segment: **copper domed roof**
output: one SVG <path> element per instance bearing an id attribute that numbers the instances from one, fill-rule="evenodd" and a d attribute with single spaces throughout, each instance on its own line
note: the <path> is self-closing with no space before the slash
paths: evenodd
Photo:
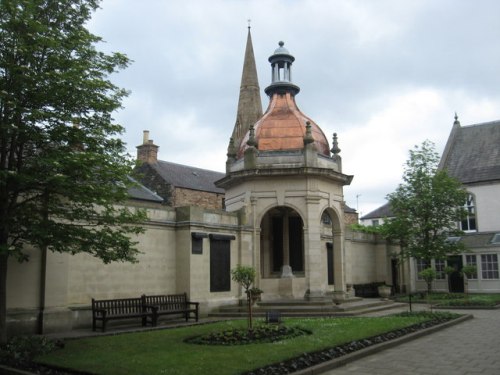
<path id="1" fill-rule="evenodd" d="M 304 137 L 306 133 L 306 123 L 310 122 L 312 134 L 318 153 L 330 157 L 329 144 L 324 134 L 318 125 L 300 111 L 296 105 L 294 96 L 290 93 L 283 94 L 274 94 L 266 112 L 260 120 L 254 126 L 258 151 L 273 151 L 300 150 L 304 148 Z M 248 147 L 247 142 L 250 133 L 247 133 L 242 142 L 237 156 L 241 158 Z"/>
<path id="2" fill-rule="evenodd" d="M 329 144 L 320 127 L 298 109 L 295 100 L 295 96 L 301 89 L 291 82 L 291 66 L 295 59 L 284 47 L 284 43 L 279 41 L 279 47 L 269 59 L 272 69 L 272 83 L 264 90 L 270 97 L 270 104 L 262 118 L 255 123 L 254 130 L 256 146 L 259 151 L 281 151 L 302 150 L 304 146 L 304 137 L 306 133 L 306 123 L 310 122 L 312 135 L 318 153 L 328 157 L 330 156 Z M 247 142 L 250 136 L 249 130 L 240 142 L 237 158 L 241 158 L 248 147 Z"/>

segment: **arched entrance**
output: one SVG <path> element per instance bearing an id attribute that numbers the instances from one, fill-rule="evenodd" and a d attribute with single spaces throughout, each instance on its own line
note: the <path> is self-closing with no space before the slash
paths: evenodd
<path id="1" fill-rule="evenodd" d="M 304 224 L 302 219 L 298 212 L 291 208 L 284 206 L 280 206 L 271 209 L 265 214 L 261 222 L 261 252 L 260 256 L 261 262 L 261 274 L 263 278 L 287 278 L 304 276 Z"/>
<path id="2" fill-rule="evenodd" d="M 345 260 L 345 256 L 342 235 L 342 224 L 336 211 L 331 207 L 326 209 L 322 212 L 321 219 L 321 232 L 322 246 L 324 250 L 323 257 L 326 266 L 324 272 L 324 279 L 327 285 L 327 290 L 331 292 L 338 292 L 343 293 L 346 289 Z"/>

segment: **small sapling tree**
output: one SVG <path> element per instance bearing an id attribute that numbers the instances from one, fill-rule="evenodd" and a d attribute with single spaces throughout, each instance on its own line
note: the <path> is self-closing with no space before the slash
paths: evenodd
<path id="1" fill-rule="evenodd" d="M 245 289 L 245 293 L 247 297 L 248 313 L 248 329 L 251 330 L 253 329 L 252 320 L 252 295 L 258 288 L 251 288 L 251 287 L 255 280 L 256 273 L 255 269 L 249 266 L 237 265 L 235 268 L 231 270 L 232 280 L 239 284 Z"/>
<path id="2" fill-rule="evenodd" d="M 464 279 L 464 288 L 466 301 L 470 300 L 469 299 L 469 295 L 468 280 L 473 277 L 477 274 L 477 267 L 474 265 L 467 265 L 462 268 L 461 273 L 463 275 Z"/>
<path id="3" fill-rule="evenodd" d="M 427 293 L 430 294 L 432 290 L 432 283 L 436 278 L 437 274 L 435 270 L 431 268 L 427 268 L 418 273 L 420 277 L 422 277 L 427 284 Z"/>

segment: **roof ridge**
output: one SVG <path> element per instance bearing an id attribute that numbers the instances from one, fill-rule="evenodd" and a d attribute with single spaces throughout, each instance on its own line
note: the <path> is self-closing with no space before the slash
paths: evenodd
<path id="1" fill-rule="evenodd" d="M 225 175 L 225 173 L 223 172 L 213 170 L 209 169 L 196 167 L 185 164 L 178 163 L 162 160 L 157 160 L 157 163 L 161 163 L 179 166 L 187 168 L 192 169 L 210 172 Z"/>
<path id="2" fill-rule="evenodd" d="M 465 125 L 460 126 L 463 128 L 478 127 L 478 126 L 493 125 L 500 124 L 500 119 L 498 120 L 497 120 L 486 122 L 473 124 Z"/>

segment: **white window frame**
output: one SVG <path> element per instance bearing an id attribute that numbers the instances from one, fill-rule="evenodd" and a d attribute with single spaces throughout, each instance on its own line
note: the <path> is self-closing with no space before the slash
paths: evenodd
<path id="1" fill-rule="evenodd" d="M 445 270 L 446 264 L 445 260 L 435 260 L 434 263 L 436 274 L 436 280 L 444 280 L 446 279 L 446 275 Z"/>
<path id="2" fill-rule="evenodd" d="M 468 266 L 475 266 L 476 268 L 476 273 L 472 276 L 467 278 L 470 280 L 477 280 L 478 278 L 477 256 L 476 254 L 466 254 L 465 257 L 465 264 Z"/>
<path id="3" fill-rule="evenodd" d="M 463 207 L 467 213 L 466 217 L 461 221 L 459 222 L 459 226 L 461 230 L 467 233 L 472 233 L 478 231 L 477 224 L 477 219 L 475 202 L 475 198 L 473 194 L 468 193 L 466 200 Z"/>
<path id="4" fill-rule="evenodd" d="M 420 275 L 420 272 L 430 267 L 431 265 L 426 261 L 422 259 L 416 259 L 415 265 L 416 267 L 416 272 L 417 280 L 421 281 L 424 280 Z"/>
<path id="5" fill-rule="evenodd" d="M 487 280 L 492 280 L 499 279 L 498 257 L 497 254 L 481 254 L 481 273 L 482 279 Z"/>

